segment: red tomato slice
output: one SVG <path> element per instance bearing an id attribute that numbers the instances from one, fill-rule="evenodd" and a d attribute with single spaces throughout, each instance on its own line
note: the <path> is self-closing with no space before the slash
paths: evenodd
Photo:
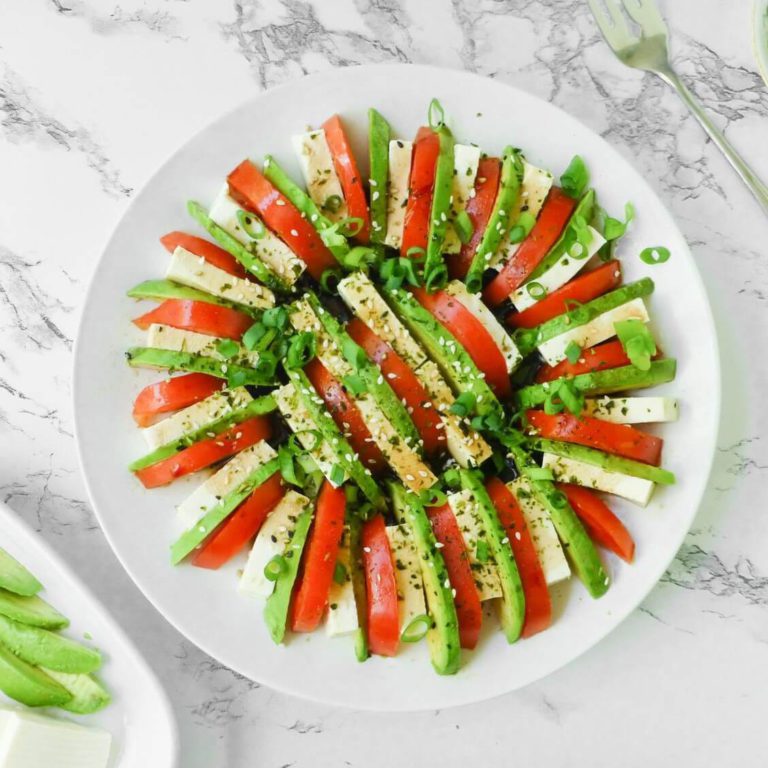
<path id="1" fill-rule="evenodd" d="M 518 249 L 502 268 L 499 273 L 486 287 L 483 292 L 484 300 L 491 306 L 499 305 L 526 280 L 559 238 L 569 219 L 576 205 L 576 200 L 568 196 L 557 187 L 553 187 L 547 197 L 534 227 Z"/>
<path id="2" fill-rule="evenodd" d="M 315 280 L 319 280 L 326 269 L 338 267 L 338 263 L 321 239 L 314 227 L 288 199 L 277 190 L 252 162 L 245 160 L 227 177 L 231 195 L 240 205 L 257 213 L 266 225 L 280 237 L 305 263 L 310 274 Z"/>
<path id="3" fill-rule="evenodd" d="M 364 421 L 360 412 L 339 381 L 322 365 L 318 359 L 315 358 L 303 369 L 313 386 L 324 401 L 338 427 L 347 438 L 363 465 L 374 474 L 380 474 L 386 470 L 387 462 L 381 451 L 375 443 Z"/>
<path id="4" fill-rule="evenodd" d="M 597 544 L 613 552 L 630 564 L 634 560 L 635 543 L 627 529 L 620 520 L 594 491 L 576 485 L 566 484 L 557 484 L 558 489 L 566 495 L 571 506 L 583 524 L 589 535 Z"/>
<path id="5" fill-rule="evenodd" d="M 436 165 L 439 154 L 440 144 L 438 135 L 429 127 L 422 127 L 418 130 L 414 144 L 409 185 L 409 194 L 405 213 L 403 235 L 400 251 L 402 256 L 406 256 L 411 248 L 417 247 L 426 251 L 430 225 L 430 217 Z"/>
<path id="6" fill-rule="evenodd" d="M 255 322 L 250 316 L 231 308 L 201 301 L 181 299 L 167 299 L 153 310 L 133 320 L 134 324 L 142 329 L 146 329 L 153 323 L 165 324 L 180 329 L 231 339 L 240 340 L 245 332 Z"/>
<path id="7" fill-rule="evenodd" d="M 619 261 L 611 260 L 592 270 L 581 275 L 521 312 L 514 312 L 507 315 L 506 322 L 516 328 L 532 328 L 573 308 L 568 303 L 575 301 L 585 303 L 617 287 L 621 282 L 621 267 Z"/>
<path id="8" fill-rule="evenodd" d="M 594 371 L 630 365 L 631 362 L 624 351 L 620 341 L 614 340 L 583 350 L 580 359 L 575 363 L 571 363 L 566 359 L 553 366 L 544 365 L 537 373 L 536 381 L 540 383 L 557 379 L 566 376 L 573 376 Z"/>
<path id="9" fill-rule="evenodd" d="M 512 390 L 504 356 L 495 343 L 491 335 L 473 313 L 458 300 L 442 290 L 429 294 L 424 288 L 413 288 L 412 292 L 422 306 L 432 313 L 465 349 L 477 366 L 485 375 L 486 381 L 498 397 L 505 399 L 511 397 Z"/>
<path id="10" fill-rule="evenodd" d="M 363 226 L 354 238 L 363 243 L 368 243 L 370 236 L 370 217 L 362 179 L 348 139 L 339 116 L 335 115 L 323 123 L 326 139 L 332 155 L 336 172 L 339 178 L 350 217 L 362 218 Z M 384 194 L 383 189 L 379 194 Z"/>
<path id="11" fill-rule="evenodd" d="M 539 410 L 529 410 L 526 414 L 527 420 L 540 436 L 546 439 L 559 440 L 582 445 L 630 459 L 656 466 L 660 465 L 663 440 L 655 436 L 648 434 L 629 425 L 613 423 L 589 416 L 578 416 L 564 412 L 551 415 Z"/>
<path id="12" fill-rule="evenodd" d="M 375 654 L 387 656 L 395 656 L 399 643 L 399 616 L 398 597 L 393 560 L 384 519 L 380 514 L 363 524 L 361 535 L 363 568 L 366 580 L 368 641 L 370 651 Z"/>
<path id="13" fill-rule="evenodd" d="M 149 385 L 142 389 L 134 401 L 133 416 L 138 426 L 145 427 L 153 423 L 157 415 L 178 410 L 198 402 L 223 388 L 227 384 L 219 378 L 200 373 L 189 373 Z"/>
<path id="14" fill-rule="evenodd" d="M 227 562 L 234 556 L 239 553 L 258 532 L 269 513 L 281 500 L 285 491 L 280 473 L 276 471 L 271 477 L 255 489 L 250 495 L 208 539 L 192 558 L 192 564 L 198 567 L 216 569 Z"/>
<path id="15" fill-rule="evenodd" d="M 170 457 L 143 469 L 136 471 L 136 476 L 146 488 L 153 488 L 168 484 L 180 477 L 196 472 L 245 449 L 270 436 L 271 430 L 269 419 L 264 416 L 257 416 L 235 425 L 216 436 L 196 443 Z"/>
<path id="16" fill-rule="evenodd" d="M 312 527 L 306 547 L 301 570 L 291 603 L 289 625 L 294 632 L 312 632 L 319 626 L 325 612 L 338 555 L 340 541 L 342 536 L 346 507 L 346 495 L 343 487 L 335 488 L 325 480 L 319 495 Z"/>
<path id="17" fill-rule="evenodd" d="M 246 277 L 247 273 L 245 269 L 231 254 L 214 244 L 202 238 L 178 231 L 172 231 L 159 239 L 170 254 L 179 246 L 196 255 L 203 258 L 209 263 L 231 274 L 241 278 Z"/>
<path id="18" fill-rule="evenodd" d="M 468 552 L 456 518 L 449 504 L 438 507 L 427 507 L 426 511 L 431 523 L 437 541 L 443 545 L 440 551 L 445 563 L 451 585 L 456 591 L 454 600 L 458 617 L 461 647 L 473 650 L 477 644 L 482 623 L 482 610 L 480 598 L 471 568 Z"/>
<path id="19" fill-rule="evenodd" d="M 504 483 L 498 478 L 492 478 L 486 482 L 486 488 L 509 539 L 523 586 L 525 601 L 525 616 L 522 634 L 526 638 L 546 629 L 551 624 L 552 616 L 551 602 L 545 577 L 532 539 L 523 514 L 514 496 Z"/>
<path id="20" fill-rule="evenodd" d="M 440 417 L 427 392 L 411 369 L 390 346 L 372 331 L 358 318 L 354 318 L 347 326 L 347 332 L 365 351 L 371 360 L 377 364 L 386 380 L 400 399 L 404 402 L 421 437 L 425 453 L 431 456 L 446 448 L 446 440 Z"/>
<path id="21" fill-rule="evenodd" d="M 446 260 L 451 278 L 463 280 L 467 273 L 490 220 L 498 190 L 500 177 L 501 163 L 498 158 L 483 158 L 479 162 L 474 196 L 469 199 L 466 205 L 466 211 L 473 225 L 473 234 L 469 242 L 463 245 L 459 253 L 447 255 Z"/>

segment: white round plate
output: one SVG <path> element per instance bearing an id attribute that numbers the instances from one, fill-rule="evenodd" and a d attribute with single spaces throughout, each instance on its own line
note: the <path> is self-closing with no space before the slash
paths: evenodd
<path id="1" fill-rule="evenodd" d="M 600 137 L 555 107 L 517 89 L 466 73 L 419 66 L 385 65 L 334 70 L 264 93 L 209 126 L 180 149 L 155 175 L 125 213 L 99 263 L 84 307 L 75 358 L 75 417 L 81 460 L 91 498 L 105 533 L 128 572 L 161 613 L 193 642 L 229 667 L 254 680 L 295 695 L 349 707 L 382 710 L 443 708 L 488 698 L 516 689 L 557 669 L 595 644 L 637 606 L 664 572 L 684 538 L 702 498 L 714 449 L 720 402 L 719 366 L 713 322 L 704 289 L 685 241 L 667 211 L 638 172 Z M 559 590 L 554 626 L 537 637 L 508 646 L 500 632 L 489 633 L 456 676 L 442 679 L 431 670 L 425 647 L 411 647 L 394 659 L 375 658 L 356 664 L 349 639 L 328 639 L 323 632 L 290 638 L 286 647 L 274 647 L 267 634 L 259 605 L 243 599 L 236 591 L 236 563 L 218 572 L 169 565 L 169 546 L 174 536 L 174 508 L 200 480 L 146 492 L 125 467 L 146 450 L 131 417 L 131 402 L 141 386 L 161 377 L 157 372 L 131 371 L 123 360 L 126 347 L 141 343 L 142 334 L 128 322 L 141 311 L 124 293 L 136 283 L 162 274 L 166 259 L 157 238 L 172 229 L 194 229 L 185 211 L 186 199 L 210 203 L 226 174 L 245 157 L 273 153 L 299 179 L 289 136 L 338 112 L 348 124 L 359 161 L 366 159 L 367 107 L 374 106 L 392 123 L 394 135 L 409 139 L 424 122 L 431 97 L 440 98 L 456 136 L 497 154 L 508 143 L 523 148 L 529 160 L 560 174 L 576 152 L 586 159 L 603 206 L 618 215 L 628 199 L 637 206 L 637 220 L 621 246 L 627 280 L 651 274 L 658 284 L 650 304 L 665 351 L 679 359 L 678 380 L 660 390 L 681 398 L 681 421 L 666 428 L 665 465 L 677 473 L 679 484 L 658 490 L 647 510 L 615 503 L 637 541 L 637 560 L 631 567 L 607 557 L 615 583 L 604 598 L 592 601 L 578 582 Z M 673 256 L 667 263 L 650 268 L 637 258 L 641 247 L 667 245 Z"/>
<path id="2" fill-rule="evenodd" d="M 29 569 L 44 586 L 41 596 L 68 617 L 71 623 L 65 634 L 77 640 L 88 633 L 91 643 L 102 651 L 105 661 L 98 674 L 112 695 L 112 701 L 108 707 L 96 714 L 78 717 L 53 708 L 46 710 L 46 714 L 84 725 L 102 728 L 110 732 L 113 738 L 109 768 L 176 768 L 178 759 L 178 739 L 176 723 L 166 695 L 157 679 L 136 648 L 108 612 L 59 556 L 7 506 L 0 502 L 0 545 Z M 3 700 L 3 706 L 21 707 L 15 703 Z"/>
<path id="3" fill-rule="evenodd" d="M 754 0 L 753 35 L 755 53 L 761 74 L 768 86 L 768 0 Z"/>

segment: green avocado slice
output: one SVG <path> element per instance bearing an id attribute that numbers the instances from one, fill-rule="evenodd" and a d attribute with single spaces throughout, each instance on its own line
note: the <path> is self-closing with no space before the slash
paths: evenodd
<path id="1" fill-rule="evenodd" d="M 399 484 L 389 483 L 395 516 L 408 527 L 418 550 L 421 563 L 421 571 L 428 610 L 434 625 L 428 630 L 427 637 L 433 667 L 438 674 L 451 675 L 458 671 L 460 663 L 460 642 L 457 613 L 445 563 L 436 542 L 432 528 L 423 506 L 418 497 Z"/>
<path id="2" fill-rule="evenodd" d="M 358 628 L 355 633 L 354 647 L 357 660 L 362 662 L 368 659 L 370 655 L 367 639 L 367 591 L 362 559 L 362 520 L 355 515 L 349 515 L 348 520 L 349 530 L 350 572 L 358 619 Z"/>
<path id="3" fill-rule="evenodd" d="M 0 589 L 0 615 L 23 624 L 50 629 L 59 629 L 68 626 L 69 620 L 38 596 L 22 596 Z"/>
<path id="4" fill-rule="evenodd" d="M 72 696 L 66 689 L 40 669 L 27 663 L 18 657 L 5 647 L 0 644 L 0 689 L 9 697 L 30 707 L 51 706 L 62 706 L 71 700 Z"/>
<path id="5" fill-rule="evenodd" d="M 72 674 L 50 669 L 42 668 L 43 672 L 58 683 L 70 694 L 71 698 L 59 706 L 63 709 L 76 714 L 91 714 L 100 710 L 107 706 L 111 700 L 110 694 L 94 676 L 87 674 Z"/>
<path id="6" fill-rule="evenodd" d="M 126 293 L 130 298 L 164 301 L 169 299 L 192 300 L 231 308 L 255 318 L 260 317 L 261 311 L 220 298 L 194 288 L 182 285 L 166 279 L 155 279 L 145 281 L 135 286 Z"/>
<path id="7" fill-rule="evenodd" d="M 36 594 L 42 589 L 42 585 L 29 570 L 4 550 L 0 547 L 0 588 L 4 589 L 19 595 L 28 597 Z"/>
<path id="8" fill-rule="evenodd" d="M 389 167 L 389 156 L 390 126 L 383 116 L 376 110 L 372 108 L 368 110 L 369 128 L 370 185 L 371 189 L 370 201 L 371 229 L 371 241 L 375 243 L 384 243 L 387 230 L 387 190 Z"/>

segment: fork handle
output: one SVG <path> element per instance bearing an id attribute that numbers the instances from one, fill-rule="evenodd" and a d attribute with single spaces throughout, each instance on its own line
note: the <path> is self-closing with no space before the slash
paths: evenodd
<path id="1" fill-rule="evenodd" d="M 768 186 L 762 182 L 742 157 L 710 119 L 696 98 L 674 72 L 670 70 L 665 72 L 658 72 L 659 76 L 675 89 L 690 111 L 725 156 L 755 197 L 762 207 L 764 212 L 768 215 Z"/>

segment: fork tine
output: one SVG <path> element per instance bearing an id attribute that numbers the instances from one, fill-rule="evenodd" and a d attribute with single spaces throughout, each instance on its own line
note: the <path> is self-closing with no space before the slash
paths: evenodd
<path id="1" fill-rule="evenodd" d="M 589 5 L 601 31 L 608 44 L 616 51 L 621 50 L 638 40 L 631 32 L 617 0 L 588 0 Z"/>
<path id="2" fill-rule="evenodd" d="M 654 0 L 622 0 L 625 9 L 630 16 L 641 28 L 642 32 L 645 37 L 652 37 L 658 35 L 666 35 L 668 30 L 665 22 Z"/>

